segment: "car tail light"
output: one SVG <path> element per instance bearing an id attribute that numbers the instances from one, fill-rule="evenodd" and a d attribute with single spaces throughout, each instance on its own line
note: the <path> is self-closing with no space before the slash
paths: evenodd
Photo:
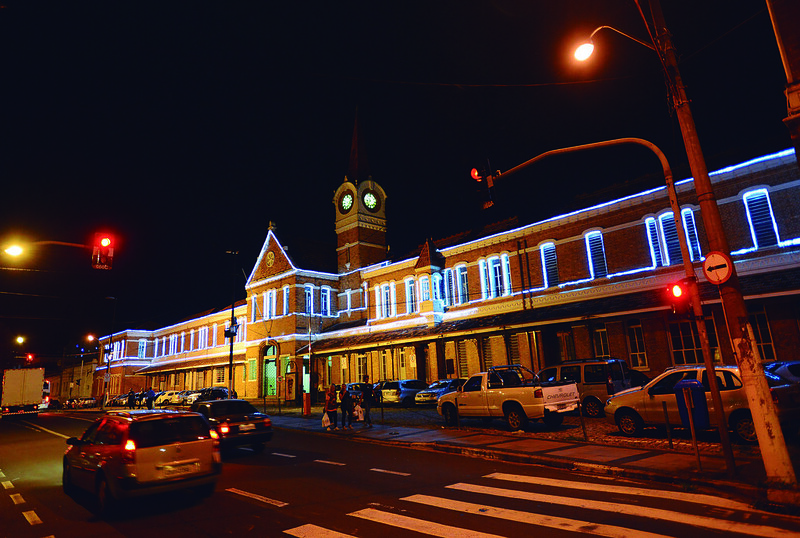
<path id="1" fill-rule="evenodd" d="M 121 455 L 122 463 L 125 464 L 130 464 L 135 462 L 136 444 L 132 439 L 128 439 L 125 444 Z"/>
<path id="2" fill-rule="evenodd" d="M 227 422 L 223 422 L 219 427 L 219 433 L 223 435 L 225 435 L 229 433 L 230 432 L 230 428 Z"/>
<path id="3" fill-rule="evenodd" d="M 266 428 L 267 426 L 267 428 L 271 427 L 271 419 L 267 418 L 266 417 L 263 421 Z"/>
<path id="4" fill-rule="evenodd" d="M 535 389 L 534 393 L 534 397 L 537 398 L 543 398 L 543 390 L 541 389 Z"/>

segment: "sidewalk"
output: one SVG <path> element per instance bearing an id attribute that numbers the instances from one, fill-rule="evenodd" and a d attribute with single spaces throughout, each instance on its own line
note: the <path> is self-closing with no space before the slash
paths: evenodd
<path id="1" fill-rule="evenodd" d="M 365 430 L 359 422 L 352 430 L 325 431 L 321 426 L 322 408 L 315 405 L 308 416 L 302 416 L 302 409 L 294 407 L 274 408 L 267 408 L 275 428 L 301 430 L 327 435 L 346 436 L 358 441 L 398 445 L 512 462 L 542 465 L 572 471 L 623 477 L 678 485 L 688 489 L 709 489 L 735 495 L 761 508 L 796 513 L 800 510 L 800 489 L 790 490 L 768 487 L 762 459 L 756 446 L 735 450 L 736 473 L 733 478 L 728 477 L 725 461 L 717 444 L 705 443 L 700 451 L 700 470 L 694 448 L 687 452 L 684 440 L 682 450 L 655 448 L 646 440 L 621 440 L 612 444 L 596 442 L 591 435 L 585 442 L 581 429 L 560 427 L 561 431 L 542 436 L 536 431 L 515 432 L 499 431 L 506 426 L 498 420 L 491 428 L 481 428 L 481 422 L 473 419 L 465 421 L 460 428 L 445 428 L 442 423 L 415 424 L 394 417 L 381 425 L 379 408 L 372 411 L 374 427 Z M 796 470 L 800 467 L 800 454 L 792 450 Z"/>

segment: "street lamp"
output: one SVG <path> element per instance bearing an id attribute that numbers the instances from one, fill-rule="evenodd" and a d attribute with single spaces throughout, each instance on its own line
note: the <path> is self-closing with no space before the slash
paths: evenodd
<path id="1" fill-rule="evenodd" d="M 796 478 L 763 370 L 761 358 L 755 342 L 755 336 L 749 321 L 735 266 L 731 262 L 729 279 L 719 284 L 720 296 L 733 349 L 742 377 L 768 480 L 787 485 L 796 485 Z M 610 27 L 602 26 L 594 31 L 592 35 L 602 29 L 610 29 L 654 50 L 658 55 L 666 76 L 668 88 L 684 142 L 710 250 L 718 252 L 729 259 L 730 251 L 697 133 L 685 88 L 678 68 L 677 55 L 665 23 L 659 0 L 649 0 L 652 24 L 647 19 L 638 0 L 634 0 L 640 15 L 649 33 L 652 44 L 648 44 Z M 704 351 L 706 367 L 711 373 L 714 361 Z M 712 394 L 717 393 L 713 406 L 721 409 L 717 388 Z M 711 386 L 715 386 L 716 378 L 709 375 Z M 726 425 L 722 423 L 719 428 L 721 436 Z M 588 47 L 584 47 L 582 55 L 585 60 Z M 694 282 L 692 295 L 697 292 Z"/>

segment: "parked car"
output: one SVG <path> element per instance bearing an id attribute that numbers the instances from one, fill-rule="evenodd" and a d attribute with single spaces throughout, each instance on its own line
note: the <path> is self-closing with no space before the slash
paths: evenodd
<path id="1" fill-rule="evenodd" d="M 447 393 L 455 391 L 465 383 L 466 379 L 460 378 L 455 379 L 444 379 L 436 381 L 430 384 L 427 389 L 418 392 L 415 396 L 415 403 L 419 405 L 433 404 L 434 406 L 437 402 L 439 397 Z"/>
<path id="2" fill-rule="evenodd" d="M 93 408 L 97 406 L 97 401 L 95 397 L 83 397 L 78 400 L 77 405 L 78 408 Z"/>
<path id="3" fill-rule="evenodd" d="M 119 501 L 128 498 L 195 487 L 202 495 L 211 495 L 222 469 L 218 435 L 209 425 L 202 415 L 185 411 L 157 410 L 111 411 L 96 420 L 79 439 L 74 437 L 67 440 L 68 448 L 63 458 L 62 483 L 65 492 L 70 495 L 79 489 L 87 491 L 96 497 L 98 511 L 102 513 L 113 512 Z"/>
<path id="4" fill-rule="evenodd" d="M 172 390 L 162 391 L 159 395 L 157 395 L 154 401 L 154 406 L 162 406 L 170 404 L 171 400 L 174 395 L 178 394 L 179 391 Z"/>
<path id="5" fill-rule="evenodd" d="M 365 383 L 348 383 L 345 384 L 347 391 L 350 395 L 354 402 L 361 399 L 364 388 L 368 385 Z"/>
<path id="6" fill-rule="evenodd" d="M 668 420 L 671 426 L 682 426 L 674 386 L 682 380 L 697 380 L 704 386 L 711 427 L 715 427 L 716 415 L 711 397 L 705 365 L 693 365 L 670 368 L 643 387 L 629 389 L 610 397 L 605 406 L 606 417 L 615 422 L 623 435 L 631 437 L 640 434 L 644 426 L 665 425 L 663 402 L 667 407 Z M 727 425 L 741 441 L 752 443 L 757 440 L 749 407 L 738 367 L 725 365 L 715 367 L 721 399 L 728 421 Z M 800 385 L 789 384 L 778 376 L 767 376 L 779 420 L 785 427 L 789 425 L 796 430 L 800 416 Z"/>
<path id="7" fill-rule="evenodd" d="M 191 405 L 191 410 L 202 414 L 208 421 L 211 426 L 217 430 L 222 448 L 229 448 L 235 446 L 248 445 L 258 452 L 264 450 L 264 444 L 272 439 L 272 425 L 269 416 L 258 411 L 253 405 L 246 401 L 238 399 L 220 399 L 207 401 L 198 401 Z"/>
<path id="8" fill-rule="evenodd" d="M 624 360 L 615 358 L 602 359 L 572 360 L 557 365 L 544 368 L 538 373 L 539 378 L 543 383 L 550 382 L 572 381 L 577 384 L 581 400 L 581 406 L 585 415 L 591 417 L 599 417 L 603 415 L 604 404 L 608 397 L 622 390 L 635 386 L 632 381 L 632 371 Z"/>
<path id="9" fill-rule="evenodd" d="M 39 410 L 52 410 L 61 409 L 62 406 L 59 400 L 47 397 L 39 406 Z"/>
<path id="10" fill-rule="evenodd" d="M 788 361 L 777 361 L 768 363 L 764 363 L 764 367 L 765 371 L 778 375 L 792 383 L 800 383 L 800 360 L 792 360 Z"/>
<path id="11" fill-rule="evenodd" d="M 196 401 L 199 396 L 201 392 L 198 388 L 198 390 L 191 390 L 183 391 L 181 400 L 180 404 L 182 405 L 189 406 Z"/>
<path id="12" fill-rule="evenodd" d="M 210 388 L 205 388 L 201 389 L 199 394 L 194 401 L 207 401 L 221 399 L 229 399 L 228 389 L 223 387 L 212 387 Z"/>
<path id="13" fill-rule="evenodd" d="M 423 381 L 416 379 L 407 379 L 396 381 L 387 381 L 383 386 L 381 392 L 383 403 L 396 404 L 400 404 L 406 406 L 413 406 L 416 394 L 419 392 L 428 388 L 428 384 Z"/>

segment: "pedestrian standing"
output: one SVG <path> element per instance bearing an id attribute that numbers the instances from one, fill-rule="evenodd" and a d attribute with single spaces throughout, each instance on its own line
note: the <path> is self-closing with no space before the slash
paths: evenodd
<path id="1" fill-rule="evenodd" d="M 154 401 L 155 397 L 155 393 L 152 387 L 150 387 L 147 392 L 146 395 L 146 405 L 148 409 L 152 410 L 153 408 Z"/>
<path id="2" fill-rule="evenodd" d="M 337 423 L 337 410 L 338 406 L 336 388 L 335 384 L 331 384 L 327 393 L 326 392 L 325 410 L 328 415 L 331 424 L 327 427 L 327 431 L 331 431 L 331 425 L 334 431 L 338 430 Z"/>
<path id="3" fill-rule="evenodd" d="M 342 414 L 342 430 L 348 428 L 352 430 L 352 419 L 354 406 L 352 397 L 347 389 L 347 385 L 343 384 L 340 393 L 340 403 Z"/>
<path id="4" fill-rule="evenodd" d="M 133 390 L 132 387 L 129 391 L 127 399 L 127 404 L 130 409 L 135 409 L 136 403 L 136 395 Z"/>
<path id="5" fill-rule="evenodd" d="M 372 428 L 372 423 L 370 415 L 370 409 L 374 401 L 374 394 L 372 384 L 369 383 L 369 375 L 363 375 L 363 382 L 365 386 L 362 392 L 362 404 L 361 404 L 364 414 L 364 428 Z"/>

